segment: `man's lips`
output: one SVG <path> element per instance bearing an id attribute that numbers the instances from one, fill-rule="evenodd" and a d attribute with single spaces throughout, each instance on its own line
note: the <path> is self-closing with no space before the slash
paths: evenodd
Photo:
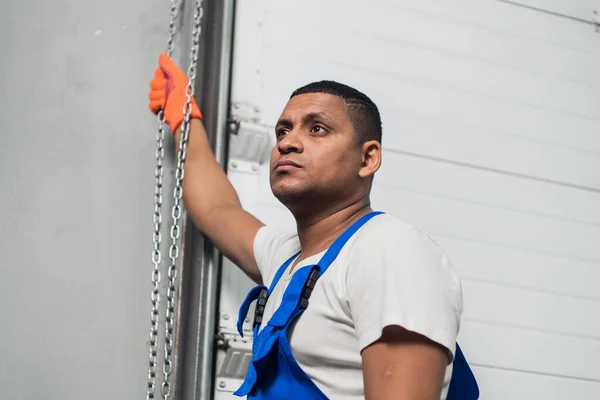
<path id="1" fill-rule="evenodd" d="M 287 169 L 298 168 L 302 168 L 302 165 L 292 160 L 287 159 L 285 160 L 280 160 L 276 162 L 273 169 L 275 170 L 282 169 L 280 170 Z"/>

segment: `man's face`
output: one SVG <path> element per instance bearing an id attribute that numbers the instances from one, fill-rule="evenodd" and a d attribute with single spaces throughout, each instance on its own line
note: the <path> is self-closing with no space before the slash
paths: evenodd
<path id="1" fill-rule="evenodd" d="M 361 167 L 361 148 L 355 140 L 353 125 L 347 111 L 347 107 L 341 98 L 333 95 L 320 93 L 312 93 L 294 96 L 286 105 L 276 126 L 276 144 L 271 152 L 270 163 L 270 182 L 273 193 L 282 203 L 288 204 L 304 200 L 333 200 L 353 193 L 361 183 L 358 173 Z"/>

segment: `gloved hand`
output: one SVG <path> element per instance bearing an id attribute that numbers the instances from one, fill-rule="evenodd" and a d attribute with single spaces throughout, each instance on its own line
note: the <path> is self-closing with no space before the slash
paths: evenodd
<path id="1" fill-rule="evenodd" d="M 186 75 L 173 61 L 167 54 L 161 54 L 159 58 L 159 68 L 156 69 L 154 78 L 150 82 L 151 90 L 149 94 L 149 98 L 150 102 L 149 107 L 152 112 L 157 114 L 163 109 L 165 120 L 170 126 L 173 134 L 184 120 L 184 107 L 187 101 L 187 94 L 186 89 L 189 81 Z M 191 100 L 192 109 L 190 118 L 196 118 L 203 119 L 202 115 L 193 97 Z"/>

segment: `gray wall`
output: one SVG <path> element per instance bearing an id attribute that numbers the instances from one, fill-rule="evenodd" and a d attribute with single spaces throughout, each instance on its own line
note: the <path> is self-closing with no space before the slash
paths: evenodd
<path id="1" fill-rule="evenodd" d="M 54 0 L 3 1 L 0 17 L 0 119 L 4 129 L 0 136 L 0 339 L 0 400 L 35 399 L 88 400 L 144 398 L 147 368 L 147 340 L 149 331 L 152 211 L 155 120 L 147 108 L 147 88 L 166 38 L 168 2 L 156 0 Z"/>

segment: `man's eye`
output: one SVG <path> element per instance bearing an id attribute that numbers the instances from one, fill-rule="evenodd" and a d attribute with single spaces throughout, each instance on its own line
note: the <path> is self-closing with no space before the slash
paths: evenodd
<path id="1" fill-rule="evenodd" d="M 312 127 L 311 132 L 317 133 L 321 133 L 325 131 L 325 130 L 322 126 L 318 125 L 316 125 Z"/>
<path id="2" fill-rule="evenodd" d="M 289 130 L 287 129 L 280 129 L 276 131 L 276 137 L 278 138 L 283 136 L 288 133 L 289 133 Z"/>

